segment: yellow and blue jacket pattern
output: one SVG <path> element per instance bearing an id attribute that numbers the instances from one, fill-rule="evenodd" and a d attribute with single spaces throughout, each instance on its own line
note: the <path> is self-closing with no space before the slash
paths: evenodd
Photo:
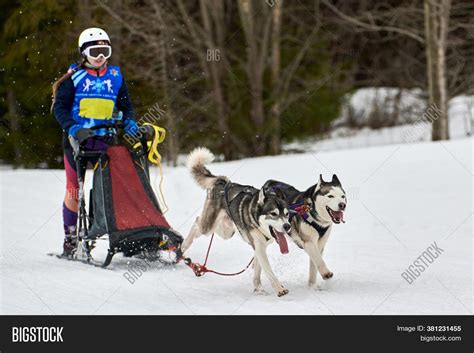
<path id="1" fill-rule="evenodd" d="M 78 69 L 70 78 L 62 83 L 58 89 L 53 107 L 53 111 L 56 118 L 65 132 L 73 125 L 79 125 L 85 128 L 90 128 L 99 125 L 107 124 L 107 120 L 113 119 L 114 110 L 119 110 L 123 112 L 123 119 L 134 118 L 134 113 L 128 92 L 127 86 L 119 67 L 115 66 L 108 66 L 100 70 L 96 70 L 85 68 Z M 106 129 L 100 129 L 95 131 L 95 135 L 99 136 L 107 134 Z M 70 68 L 75 68 L 72 64 Z"/>

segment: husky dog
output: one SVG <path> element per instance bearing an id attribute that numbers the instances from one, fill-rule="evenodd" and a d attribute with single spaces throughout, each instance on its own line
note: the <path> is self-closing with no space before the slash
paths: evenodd
<path id="1" fill-rule="evenodd" d="M 333 175 L 331 182 L 325 182 L 320 174 L 318 182 L 303 192 L 301 192 L 292 186 L 278 181 L 272 180 L 267 181 L 264 186 L 265 190 L 280 191 L 284 193 L 289 204 L 290 209 L 292 213 L 291 218 L 292 231 L 290 236 L 297 246 L 304 250 L 310 257 L 309 277 L 308 286 L 313 287 L 316 283 L 316 275 L 318 270 L 322 278 L 326 280 L 333 277 L 333 273 L 327 267 L 322 257 L 325 245 L 330 235 L 333 222 L 337 224 L 344 222 L 344 212 L 347 203 L 346 194 L 337 176 Z"/>
<path id="2" fill-rule="evenodd" d="M 272 270 L 266 252 L 267 245 L 274 239 L 279 246 L 282 254 L 288 253 L 288 244 L 284 235 L 290 233 L 289 212 L 288 205 L 284 198 L 284 194 L 279 191 L 266 190 L 233 183 L 226 176 L 214 176 L 204 165 L 212 162 L 214 157 L 207 148 L 197 148 L 189 154 L 187 165 L 193 177 L 200 186 L 208 191 L 208 195 L 201 216 L 196 219 L 189 233 L 182 246 L 182 251 L 185 252 L 196 238 L 202 234 L 207 235 L 215 233 L 225 239 L 231 238 L 237 230 L 245 241 L 254 248 L 254 287 L 256 292 L 264 292 L 261 283 L 261 270 L 265 272 L 278 296 L 282 296 L 288 293 L 288 289 L 284 288 Z"/>

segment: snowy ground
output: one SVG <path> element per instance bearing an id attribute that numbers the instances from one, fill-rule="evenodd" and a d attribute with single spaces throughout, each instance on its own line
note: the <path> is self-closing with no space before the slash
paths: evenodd
<path id="1" fill-rule="evenodd" d="M 310 138 L 304 141 L 295 141 L 284 145 L 284 151 L 309 151 L 316 152 L 377 146 L 393 144 L 400 144 L 427 141 L 431 141 L 431 125 L 428 120 L 428 116 L 422 114 L 426 112 L 426 103 L 418 98 L 412 93 L 407 93 L 402 102 L 402 110 L 406 111 L 403 118 L 407 123 L 392 127 L 373 129 L 367 127 L 360 129 L 352 129 L 344 125 L 347 120 L 344 109 L 339 117 L 334 123 L 335 127 L 324 137 Z M 472 126 L 474 122 L 474 96 L 459 96 L 452 98 L 449 102 L 449 131 L 451 139 L 465 138 L 472 135 Z M 349 102 L 360 118 L 359 123 L 364 124 L 370 113 L 373 99 L 377 99 L 379 105 L 390 113 L 390 106 L 386 105 L 387 90 L 368 88 L 357 90 Z"/>
<path id="2" fill-rule="evenodd" d="M 131 285 L 123 276 L 130 266 L 127 259 L 118 256 L 107 270 L 48 257 L 47 252 L 60 251 L 62 243 L 61 205 L 65 184 L 64 172 L 60 170 L 2 170 L 1 175 L 1 263 L 0 274 L 1 314 L 472 314 L 473 306 L 472 287 L 473 276 L 472 269 L 472 139 L 466 138 L 442 143 L 423 143 L 268 157 L 213 164 L 209 167 L 214 173 L 230 176 L 233 181 L 260 186 L 269 178 L 284 180 L 304 189 L 313 183 L 321 172 L 327 180 L 336 172 L 346 188 L 349 200 L 345 224 L 335 225 L 325 253 L 326 263 L 336 276 L 324 284 L 319 277 L 317 289 L 307 289 L 308 256 L 291 243 L 289 255 L 281 255 L 275 244 L 269 245 L 269 255 L 274 271 L 291 293 L 280 299 L 274 295 L 254 295 L 252 289 L 251 270 L 237 277 L 223 278 L 210 273 L 198 279 L 184 264 L 166 268 L 152 267 Z M 184 167 L 165 168 L 165 196 L 170 209 L 166 216 L 173 226 L 185 235 L 200 211 L 206 194 L 195 185 Z M 237 236 L 227 242 L 216 237 L 208 266 L 220 271 L 237 271 L 243 268 L 252 256 L 251 248 Z M 400 275 L 435 240 L 444 252 L 411 286 Z M 196 261 L 202 262 L 209 239 L 202 237 L 195 242 L 188 254 Z M 99 256 L 103 256 L 106 245 L 103 241 L 97 250 Z M 271 287 L 264 277 L 264 286 L 270 291 Z"/>

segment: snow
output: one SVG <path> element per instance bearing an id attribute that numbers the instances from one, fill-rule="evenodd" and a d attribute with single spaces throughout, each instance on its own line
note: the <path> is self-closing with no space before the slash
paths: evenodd
<path id="1" fill-rule="evenodd" d="M 289 255 L 281 255 L 275 242 L 268 247 L 270 261 L 277 276 L 290 291 L 288 295 L 278 298 L 263 275 L 263 284 L 269 295 L 253 294 L 252 269 L 237 277 L 221 277 L 210 273 L 198 278 L 182 263 L 172 267 L 154 264 L 131 284 L 124 276 L 131 264 L 140 265 L 140 260 L 116 256 L 108 270 L 46 256 L 48 252 L 60 252 L 62 244 L 61 204 L 65 186 L 65 176 L 62 170 L 1 170 L 1 220 L 0 314 L 317 314 L 472 314 L 472 259 L 472 138 L 461 138 L 452 141 L 399 144 L 378 147 L 284 155 L 213 164 L 208 167 L 215 173 L 228 176 L 235 182 L 260 186 L 269 178 L 286 181 L 303 190 L 315 182 L 321 172 L 327 180 L 336 172 L 348 193 L 348 206 L 345 224 L 335 225 L 325 252 L 325 261 L 335 277 L 327 281 L 318 280 L 318 288 L 307 288 L 308 256 L 291 242 Z M 192 180 L 185 166 L 176 168 L 164 167 L 164 193 L 170 210 L 165 216 L 177 230 L 186 235 L 194 219 L 201 211 L 206 195 Z M 244 268 L 252 256 L 252 249 L 237 236 L 227 241 L 215 237 L 208 267 L 223 272 L 235 272 Z M 410 285 L 400 275 L 434 241 L 445 251 Z M 202 237 L 195 241 L 188 255 L 195 261 L 202 263 L 210 238 Z M 103 258 L 107 245 L 104 240 L 95 251 L 97 258 Z M 157 171 L 153 170 L 153 181 L 158 184 Z"/>
<path id="2" fill-rule="evenodd" d="M 380 111 L 389 114 L 393 112 L 395 108 L 395 103 L 397 95 L 400 90 L 400 99 L 399 112 L 401 120 L 408 122 L 414 122 L 417 116 L 421 115 L 426 108 L 426 98 L 423 91 L 419 88 L 411 89 L 402 89 L 390 87 L 381 87 L 377 88 L 371 87 L 359 89 L 346 97 L 346 101 L 342 109 L 341 116 L 332 124 L 335 126 L 346 123 L 349 119 L 349 113 L 351 112 L 354 119 L 360 124 L 366 123 L 374 106 Z"/>
<path id="3" fill-rule="evenodd" d="M 402 96 L 400 104 L 401 120 L 397 126 L 375 129 L 367 127 L 358 129 L 348 127 L 348 110 L 351 109 L 356 120 L 360 126 L 367 126 L 368 121 L 374 102 L 384 114 L 390 114 L 393 109 L 393 100 L 398 90 L 390 88 L 366 88 L 357 90 L 352 96 L 347 98 L 347 102 L 342 109 L 341 116 L 334 121 L 332 130 L 326 135 L 317 139 L 311 138 L 304 141 L 297 141 L 285 144 L 283 150 L 288 151 L 325 151 L 366 147 L 427 141 L 431 141 L 431 125 L 427 120 L 423 121 L 423 115 L 426 111 L 426 103 L 421 97 L 422 93 L 419 89 L 407 90 L 402 90 Z M 465 138 L 472 135 L 472 126 L 474 122 L 474 96 L 458 96 L 451 99 L 448 105 L 449 127 L 451 139 Z"/>

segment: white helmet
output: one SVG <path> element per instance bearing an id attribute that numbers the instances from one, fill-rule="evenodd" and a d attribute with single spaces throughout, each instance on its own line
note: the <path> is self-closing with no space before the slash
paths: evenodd
<path id="1" fill-rule="evenodd" d="M 85 43 L 103 40 L 109 42 L 110 44 L 110 39 L 108 35 L 103 29 L 99 28 L 88 28 L 81 33 L 78 40 L 78 45 L 79 51 L 83 52 L 82 51 L 81 49 Z"/>

